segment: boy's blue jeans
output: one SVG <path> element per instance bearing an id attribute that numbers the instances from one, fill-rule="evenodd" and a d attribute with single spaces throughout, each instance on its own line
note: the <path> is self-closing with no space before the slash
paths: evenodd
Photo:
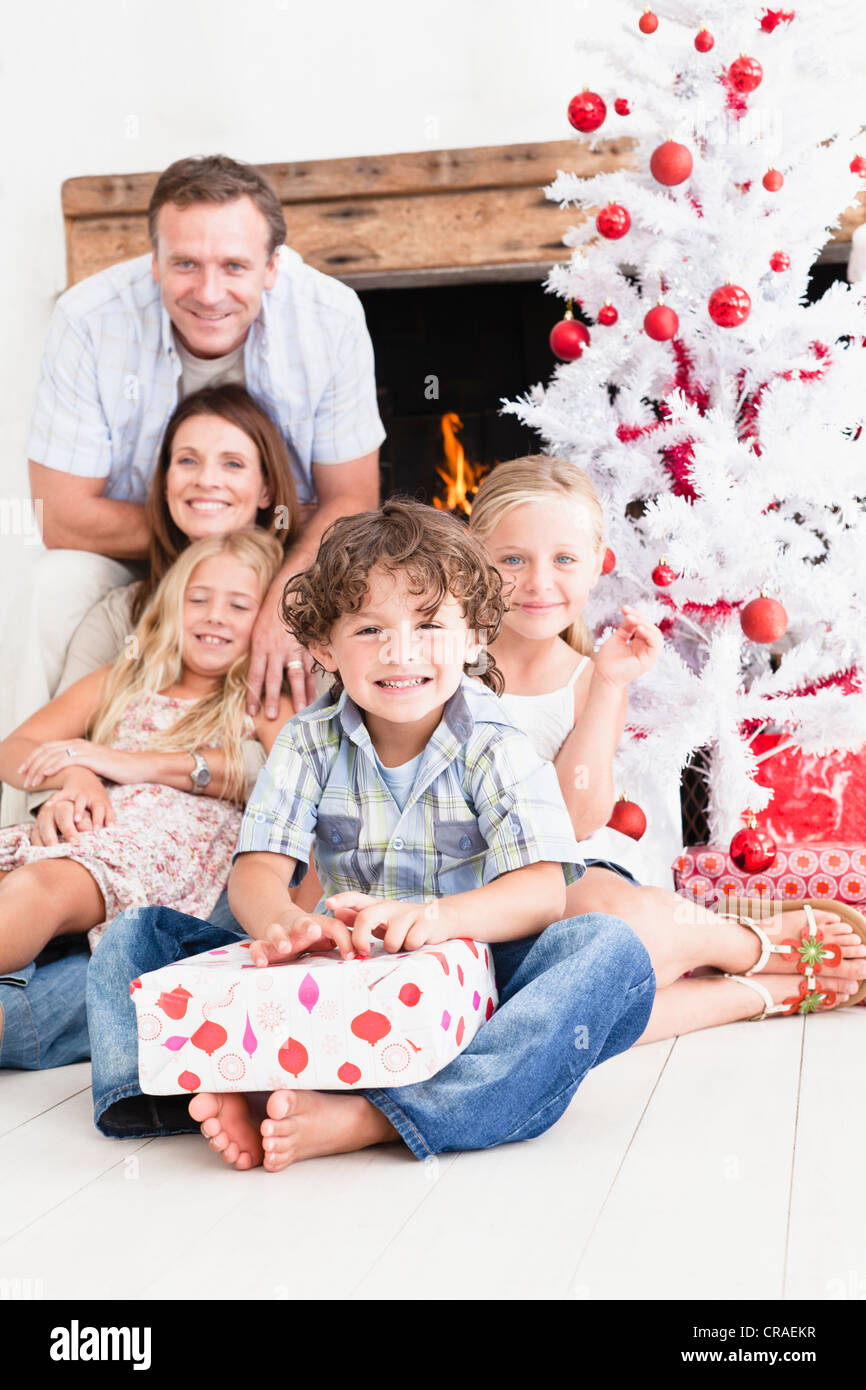
<path id="1" fill-rule="evenodd" d="M 417 1159 L 449 1150 L 484 1148 L 538 1135 L 559 1119 L 587 1071 L 635 1043 L 647 1025 L 656 989 L 648 953 L 628 925 L 615 918 L 594 914 L 558 921 L 537 936 L 496 944 L 492 948 L 500 999 L 499 1007 L 465 1051 L 427 1082 L 362 1093 L 383 1112 Z M 143 1096 L 138 1085 L 137 1028 L 128 983 L 141 974 L 184 957 L 224 945 L 242 935 L 226 910 L 227 925 L 203 922 L 168 908 L 133 909 L 117 917 L 93 954 L 88 975 L 87 998 L 93 1065 L 94 1119 L 101 1132 L 114 1137 L 146 1137 L 196 1131 L 200 1126 L 188 1115 L 188 1096 Z"/>

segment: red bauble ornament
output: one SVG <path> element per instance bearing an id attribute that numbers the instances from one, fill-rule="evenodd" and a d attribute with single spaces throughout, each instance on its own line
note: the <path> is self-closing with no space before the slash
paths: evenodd
<path id="1" fill-rule="evenodd" d="M 628 100 L 624 98 L 617 98 L 614 103 L 614 109 L 616 113 L 622 116 L 626 116 L 630 114 L 630 108 Z"/>
<path id="2" fill-rule="evenodd" d="M 659 587 L 667 587 L 678 577 L 676 571 L 662 559 L 652 571 L 652 580 L 655 585 Z"/>
<path id="3" fill-rule="evenodd" d="M 757 828 L 755 818 L 751 816 L 747 827 L 736 832 L 730 843 L 729 852 L 732 860 L 737 867 L 747 873 L 761 873 L 772 865 L 776 858 L 777 850 L 776 843 L 767 831 Z"/>
<path id="4" fill-rule="evenodd" d="M 581 357 L 584 347 L 590 342 L 590 334 L 585 325 L 574 319 L 568 311 L 564 318 L 553 326 L 549 336 L 549 345 L 554 354 L 563 361 L 572 361 Z"/>
<path id="5" fill-rule="evenodd" d="M 610 548 L 606 548 L 602 565 L 602 574 L 608 574 L 614 569 L 616 561 L 615 553 Z"/>
<path id="6" fill-rule="evenodd" d="M 762 181 L 763 185 L 766 190 L 775 192 L 780 190 L 784 183 L 784 177 L 781 172 L 771 167 L 764 175 Z"/>
<path id="7" fill-rule="evenodd" d="M 619 239 L 627 233 L 631 224 L 630 215 L 625 207 L 619 204 L 612 202 L 601 209 L 596 218 L 596 225 L 600 234 L 608 239 Z"/>
<path id="8" fill-rule="evenodd" d="M 751 640 L 758 643 L 771 643 L 782 637 L 787 630 L 788 616 L 782 604 L 774 599 L 762 594 L 759 598 L 750 601 L 740 612 L 740 621 L 743 632 Z"/>
<path id="9" fill-rule="evenodd" d="M 646 829 L 647 823 L 646 817 L 639 805 L 622 797 L 616 804 L 607 825 L 611 828 L 637 841 L 642 837 Z"/>
<path id="10" fill-rule="evenodd" d="M 598 313 L 597 318 L 598 323 L 604 326 L 610 326 L 616 323 L 618 319 L 618 312 L 614 306 L 607 301 L 601 308 Z"/>
<path id="11" fill-rule="evenodd" d="M 604 121 L 607 111 L 606 104 L 600 95 L 585 88 L 581 93 L 573 97 L 568 107 L 568 119 L 571 125 L 580 132 L 587 133 L 598 129 Z"/>
<path id="12" fill-rule="evenodd" d="M 728 70 L 728 78 L 735 90 L 743 94 L 750 93 L 760 85 L 763 75 L 763 69 L 758 60 L 743 54 L 732 63 Z"/>
<path id="13" fill-rule="evenodd" d="M 727 327 L 739 326 L 749 317 L 751 301 L 747 291 L 739 286 L 728 283 L 715 290 L 709 299 L 708 308 L 710 316 L 718 326 Z"/>
<path id="14" fill-rule="evenodd" d="M 852 159 L 849 167 L 851 172 L 858 174 L 863 177 L 866 177 L 866 157 L 858 155 Z"/>
<path id="15" fill-rule="evenodd" d="M 707 30 L 705 26 L 702 26 L 695 37 L 694 42 L 694 46 L 696 50 L 702 53 L 708 52 L 713 48 L 715 41 L 714 36 Z"/>
<path id="16" fill-rule="evenodd" d="M 669 139 L 654 150 L 650 162 L 650 169 L 656 181 L 666 186 L 674 186 L 683 182 L 691 175 L 693 167 L 693 158 L 691 152 L 687 147 Z"/>
<path id="17" fill-rule="evenodd" d="M 649 337 L 657 341 L 666 341 L 672 339 L 677 333 L 679 326 L 678 316 L 669 306 L 659 303 L 646 314 L 644 320 L 644 330 Z"/>
<path id="18" fill-rule="evenodd" d="M 769 262 L 771 269 L 776 272 L 782 272 L 787 271 L 790 267 L 790 257 L 784 251 L 776 251 L 771 256 Z"/>
<path id="19" fill-rule="evenodd" d="M 639 19 L 638 26 L 642 33 L 646 34 L 650 34 L 656 31 L 659 23 L 658 18 L 648 7 L 643 13 Z"/>

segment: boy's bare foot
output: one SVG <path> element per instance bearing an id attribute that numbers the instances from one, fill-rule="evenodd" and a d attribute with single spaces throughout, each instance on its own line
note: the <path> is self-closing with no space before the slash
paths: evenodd
<path id="1" fill-rule="evenodd" d="M 213 1149 L 228 1163 L 241 1171 L 261 1164 L 263 1159 L 261 1136 L 255 1119 L 251 1116 L 246 1095 L 238 1093 L 199 1093 L 190 1100 L 189 1112 L 193 1119 L 201 1122 L 201 1130 Z"/>
<path id="2" fill-rule="evenodd" d="M 841 948 L 842 960 L 837 964 L 827 966 L 819 972 L 821 980 L 828 983 L 830 972 L 835 978 L 858 982 L 866 978 L 866 946 L 859 935 L 836 914 L 828 911 L 812 909 L 816 925 L 820 929 L 825 946 L 837 945 Z M 757 922 L 773 944 L 789 939 L 799 942 L 801 929 L 810 927 L 804 911 L 791 911 Z M 731 953 L 732 962 L 714 962 L 730 973 L 743 974 L 754 966 L 760 958 L 762 950 L 760 941 L 750 928 L 741 928 L 739 943 Z M 778 974 L 796 974 L 800 956 L 793 952 L 788 957 L 774 953 L 766 963 L 765 970 Z M 764 971 L 757 977 L 763 980 Z"/>
<path id="3" fill-rule="evenodd" d="M 312 1157 L 353 1151 L 371 1145 L 394 1140 L 400 1137 L 381 1112 L 361 1095 L 308 1091 L 279 1090 L 272 1093 L 267 1102 L 267 1117 L 261 1124 L 262 1145 L 264 1149 L 264 1167 L 275 1173 L 295 1162 Z"/>

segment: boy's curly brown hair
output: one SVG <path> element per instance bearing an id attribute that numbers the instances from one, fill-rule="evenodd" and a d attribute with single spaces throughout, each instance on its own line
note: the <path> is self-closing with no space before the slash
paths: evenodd
<path id="1" fill-rule="evenodd" d="M 337 519 L 324 533 L 314 565 L 287 581 L 280 608 L 284 623 L 303 646 L 328 643 L 333 623 L 343 615 L 359 611 L 368 593 L 370 571 L 377 566 L 407 575 L 411 594 L 427 596 L 424 612 L 433 614 L 449 596 L 459 601 L 468 626 L 485 643 L 480 664 L 463 667 L 499 695 L 505 682 L 486 646 L 499 634 L 504 608 L 500 573 L 489 563 L 482 543 L 453 516 L 404 496 L 390 498 L 379 509 Z M 338 672 L 330 691 L 336 699 L 343 687 Z"/>

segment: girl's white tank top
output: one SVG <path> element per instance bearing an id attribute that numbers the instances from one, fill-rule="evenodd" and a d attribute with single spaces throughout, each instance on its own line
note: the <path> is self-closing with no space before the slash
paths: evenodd
<path id="1" fill-rule="evenodd" d="M 574 685 L 590 658 L 584 655 L 564 687 L 541 695 L 521 695 L 505 693 L 499 697 L 516 724 L 530 739 L 540 756 L 553 762 L 574 725 Z M 621 865 L 640 880 L 645 871 L 641 852 L 635 842 L 619 832 L 604 825 L 580 843 L 584 857 Z"/>
<path id="2" fill-rule="evenodd" d="M 540 756 L 551 761 L 555 759 L 564 741 L 574 726 L 574 684 L 589 661 L 589 656 L 584 656 L 579 662 L 566 685 L 554 691 L 539 695 L 521 695 L 505 693 L 499 697 L 519 728 L 527 734 Z"/>

